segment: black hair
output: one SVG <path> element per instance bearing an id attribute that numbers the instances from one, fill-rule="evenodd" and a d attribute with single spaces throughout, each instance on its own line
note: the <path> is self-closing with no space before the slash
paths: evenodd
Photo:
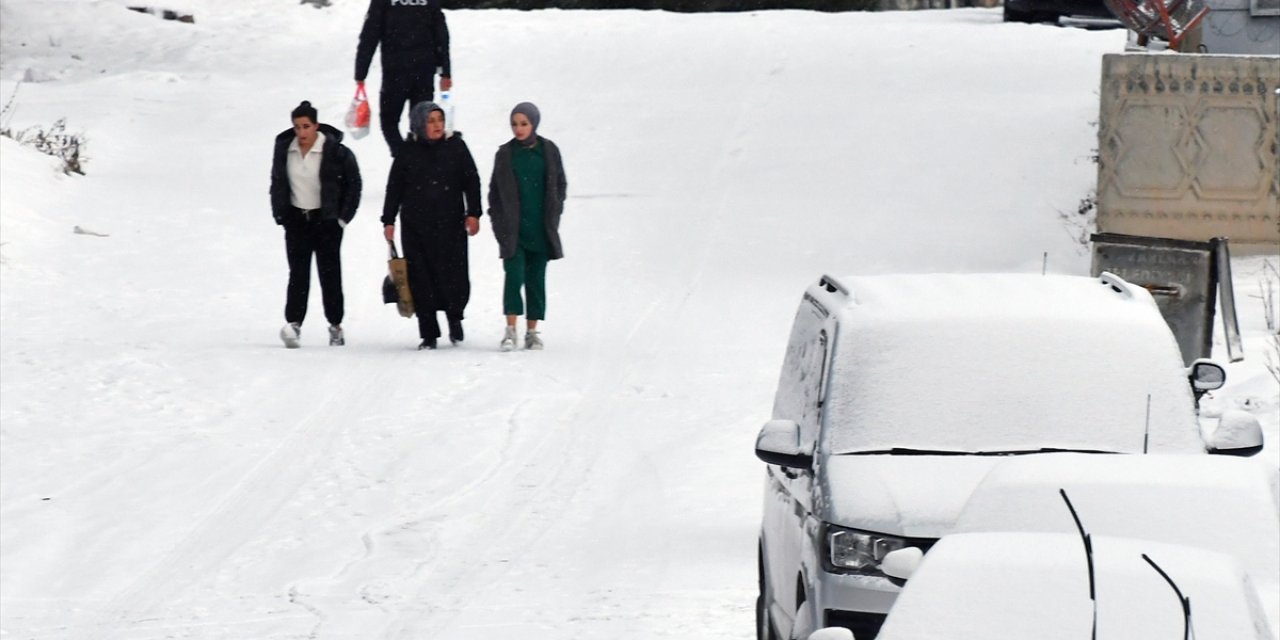
<path id="1" fill-rule="evenodd" d="M 318 111 L 312 106 L 310 102 L 303 100 L 291 113 L 291 119 L 296 119 L 302 117 L 306 117 L 310 119 L 313 124 L 318 122 Z"/>

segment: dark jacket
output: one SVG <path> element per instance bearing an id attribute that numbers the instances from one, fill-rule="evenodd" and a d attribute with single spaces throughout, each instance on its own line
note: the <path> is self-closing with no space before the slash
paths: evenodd
<path id="1" fill-rule="evenodd" d="M 321 192 L 321 215 L 323 219 L 351 221 L 359 206 L 362 189 L 362 181 L 355 155 L 341 143 L 344 134 L 330 125 L 320 123 L 318 128 L 325 136 L 320 170 Z M 273 216 L 277 224 L 283 224 L 294 215 L 290 197 L 290 187 L 287 171 L 287 156 L 289 147 L 296 137 L 292 127 L 276 136 L 269 192 Z"/>
<path id="2" fill-rule="evenodd" d="M 394 225 L 398 213 L 402 223 L 401 238 L 405 257 L 408 261 L 410 286 L 420 313 L 425 309 L 452 311 L 460 315 L 470 296 L 468 240 L 465 224 L 466 216 L 479 217 L 482 213 L 480 201 L 480 183 L 475 163 L 460 133 L 437 142 L 427 142 L 413 135 L 407 139 L 394 158 L 388 179 L 382 222 Z"/>
<path id="3" fill-rule="evenodd" d="M 488 194 L 490 222 L 499 245 L 501 259 L 508 259 L 515 256 L 519 244 L 520 210 L 519 192 L 512 166 L 512 153 L 518 141 L 513 139 L 499 147 L 496 154 Z M 544 215 L 550 259 L 560 259 L 564 256 L 558 229 L 567 190 L 567 182 L 560 152 L 554 142 L 537 135 L 537 144 L 544 145 L 546 168 L 546 179 Z"/>
<path id="4" fill-rule="evenodd" d="M 375 49 L 381 44 L 381 60 L 384 77 L 404 73 L 434 73 L 438 67 L 445 78 L 451 76 L 448 27 L 439 0 L 371 0 L 359 38 L 355 66 L 355 79 L 362 82 L 367 76 Z"/>
<path id="5" fill-rule="evenodd" d="M 433 144 L 411 135 L 394 159 L 388 178 L 382 221 L 384 225 L 394 224 L 399 213 L 404 231 L 434 233 L 443 229 L 458 230 L 465 234 L 465 216 L 480 217 L 483 213 L 480 201 L 480 182 L 473 158 L 459 131 L 451 136 Z"/>

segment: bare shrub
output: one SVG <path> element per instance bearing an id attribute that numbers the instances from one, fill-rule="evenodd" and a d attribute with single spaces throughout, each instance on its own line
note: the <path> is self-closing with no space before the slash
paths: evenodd
<path id="1" fill-rule="evenodd" d="M 30 127 L 10 137 L 45 154 L 59 159 L 64 163 L 63 172 L 84 175 L 83 164 L 87 159 L 81 155 L 86 141 L 82 133 L 68 133 L 65 128 L 65 118 L 59 118 L 47 129 L 38 125 Z"/>
<path id="2" fill-rule="evenodd" d="M 62 160 L 64 173 L 73 173 L 84 175 L 83 166 L 87 159 L 82 153 L 86 143 L 83 133 L 72 133 L 67 131 L 65 118 L 60 118 L 47 128 L 37 125 L 18 131 L 12 130 L 4 116 L 11 118 L 18 87 L 15 87 L 14 94 L 0 112 L 0 136 L 8 137 L 26 146 L 31 147 L 40 152 Z"/>
<path id="3" fill-rule="evenodd" d="M 1267 330 L 1272 333 L 1280 333 L 1280 323 L 1278 317 L 1280 313 L 1280 306 L 1277 302 L 1276 291 L 1277 283 L 1280 279 L 1280 270 L 1269 260 L 1264 260 L 1262 273 L 1258 282 L 1259 290 L 1259 297 L 1262 301 L 1264 309 L 1264 316 Z"/>
<path id="4" fill-rule="evenodd" d="M 1077 243 L 1077 252 L 1083 254 L 1088 250 L 1091 235 L 1096 228 L 1097 202 L 1096 194 L 1092 191 L 1078 202 L 1077 209 L 1073 212 L 1058 210 L 1059 217 L 1070 236 Z"/>
<path id="5" fill-rule="evenodd" d="M 1264 355 L 1265 362 L 1267 369 L 1276 380 L 1280 383 L 1280 317 L 1280 303 L 1278 303 L 1276 293 L 1277 283 L 1280 279 L 1280 270 L 1269 260 L 1265 260 L 1259 282 L 1259 290 L 1264 309 L 1264 316 L 1268 333 L 1268 349 Z"/>
<path id="6" fill-rule="evenodd" d="M 1264 355 L 1267 369 L 1279 384 L 1280 382 L 1280 334 L 1273 333 L 1269 337 L 1269 349 Z"/>

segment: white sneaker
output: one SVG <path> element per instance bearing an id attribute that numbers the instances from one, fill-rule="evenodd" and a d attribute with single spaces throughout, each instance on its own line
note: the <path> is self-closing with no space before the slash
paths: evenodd
<path id="1" fill-rule="evenodd" d="M 543 350 L 544 345 L 540 337 L 540 332 L 536 330 L 528 330 L 525 337 L 525 348 L 531 350 Z"/>
<path id="2" fill-rule="evenodd" d="M 517 337 L 516 328 L 508 326 L 505 330 L 504 337 L 500 344 L 500 351 L 511 351 L 515 349 Z"/>
<path id="3" fill-rule="evenodd" d="M 341 346 L 345 345 L 345 341 L 343 331 L 341 327 L 337 325 L 331 325 L 329 328 L 330 346 Z"/>
<path id="4" fill-rule="evenodd" d="M 280 330 L 280 337 L 287 348 L 298 348 L 300 345 L 300 323 L 288 323 Z"/>

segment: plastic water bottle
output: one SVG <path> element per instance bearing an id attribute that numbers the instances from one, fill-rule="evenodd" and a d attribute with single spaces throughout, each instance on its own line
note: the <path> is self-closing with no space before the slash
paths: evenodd
<path id="1" fill-rule="evenodd" d="M 441 91 L 439 105 L 443 111 L 445 120 L 445 131 L 446 135 L 451 135 L 455 130 L 455 119 L 454 108 L 449 91 Z"/>

